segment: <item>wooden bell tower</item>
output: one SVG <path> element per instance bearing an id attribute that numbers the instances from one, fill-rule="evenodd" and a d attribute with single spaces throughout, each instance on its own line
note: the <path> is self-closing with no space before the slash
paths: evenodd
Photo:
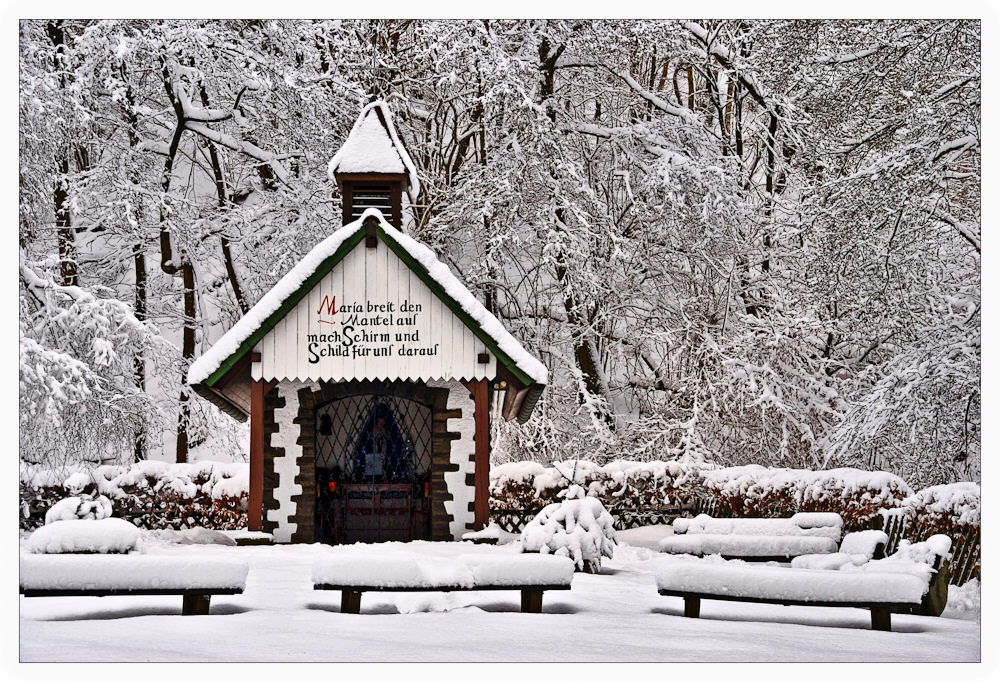
<path id="1" fill-rule="evenodd" d="M 386 105 L 381 101 L 374 101 L 364 108 L 343 146 L 330 162 L 329 171 L 332 180 L 336 182 L 342 198 L 343 225 L 356 221 L 369 208 L 379 209 L 390 224 L 398 229 L 405 230 L 403 223 L 403 196 L 415 197 L 419 190 L 415 168 L 399 138 Z"/>
<path id="2" fill-rule="evenodd" d="M 407 178 L 405 174 L 381 173 L 336 173 L 336 179 L 342 198 L 343 225 L 357 220 L 367 208 L 375 208 L 381 211 L 389 223 L 398 229 L 402 229 L 402 196 Z"/>

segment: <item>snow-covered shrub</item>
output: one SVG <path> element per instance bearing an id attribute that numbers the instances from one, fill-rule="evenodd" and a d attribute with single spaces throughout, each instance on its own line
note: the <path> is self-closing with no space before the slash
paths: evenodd
<path id="1" fill-rule="evenodd" d="M 650 508 L 693 503 L 700 499 L 716 503 L 713 515 L 721 517 L 786 517 L 798 512 L 835 512 L 841 515 L 847 531 L 867 528 L 880 509 L 898 507 L 913 491 L 900 477 L 888 473 L 845 468 L 818 471 L 783 468 L 768 468 L 758 465 L 718 468 L 710 464 L 669 461 L 638 462 L 622 460 L 599 466 L 591 462 L 574 461 L 556 462 L 547 467 L 535 462 L 513 462 L 494 467 L 491 473 L 491 508 L 535 510 L 553 502 L 569 484 L 568 470 L 575 482 L 586 490 L 587 495 L 600 499 L 607 508 Z"/>
<path id="2" fill-rule="evenodd" d="M 639 508 L 654 505 L 669 505 L 694 503 L 698 483 L 701 477 L 701 471 L 710 465 L 685 463 L 674 461 L 655 461 L 645 462 L 618 460 L 600 467 L 589 491 L 610 505 Z"/>
<path id="3" fill-rule="evenodd" d="M 69 475 L 62 483 L 63 490 L 70 495 L 51 505 L 45 513 L 45 524 L 48 525 L 58 521 L 67 520 L 97 520 L 109 518 L 112 513 L 112 503 L 107 497 L 96 492 L 93 485 L 92 477 L 84 472 L 78 471 Z"/>
<path id="4" fill-rule="evenodd" d="M 582 488 L 572 486 L 570 492 L 581 496 L 545 506 L 524 528 L 521 539 L 523 551 L 569 557 L 575 562 L 577 570 L 595 573 L 600 571 L 602 557 L 612 558 L 616 541 L 612 518 L 599 500 L 593 497 L 582 496 Z"/>
<path id="5" fill-rule="evenodd" d="M 845 531 L 865 529 L 878 514 L 880 509 L 898 507 L 913 491 L 900 477 L 884 472 L 874 472 L 846 468 L 816 471 L 781 468 L 767 468 L 757 465 L 705 470 L 701 483 L 704 488 L 717 502 L 715 515 L 723 517 L 783 517 L 799 512 L 837 512 L 843 517 Z"/>
<path id="6" fill-rule="evenodd" d="M 935 486 L 921 490 L 903 500 L 900 506 L 920 530 L 919 535 L 943 534 L 955 538 L 968 532 L 971 527 L 979 527 L 981 523 L 981 487 L 977 484 L 969 481 Z"/>
<path id="7" fill-rule="evenodd" d="M 582 460 L 555 462 L 546 467 L 536 462 L 512 462 L 493 467 L 490 474 L 491 509 L 539 509 L 556 501 L 572 481 L 586 490 L 587 495 L 600 499 L 606 507 L 620 507 L 637 508 L 688 503 L 694 500 L 701 470 L 712 465 L 668 461 L 639 462 L 623 460 L 611 462 L 602 466 Z"/>
<path id="8" fill-rule="evenodd" d="M 93 496 L 85 493 L 78 496 L 72 496 L 61 500 L 51 507 L 45 514 L 45 524 L 48 525 L 58 521 L 69 520 L 99 520 L 109 518 L 112 513 L 112 505 L 110 500 L 103 495 Z"/>
<path id="9" fill-rule="evenodd" d="M 66 491 L 72 494 L 78 494 L 83 493 L 92 482 L 92 477 L 82 471 L 73 473 L 63 482 L 63 486 Z"/>
<path id="10" fill-rule="evenodd" d="M 903 526 L 902 536 L 912 541 L 926 540 L 935 535 L 948 536 L 955 544 L 951 568 L 953 579 L 958 582 L 981 575 L 980 533 L 981 519 L 981 487 L 971 481 L 929 487 L 919 491 L 903 500 L 899 508 L 882 511 L 887 527 L 899 524 Z"/>
<path id="11" fill-rule="evenodd" d="M 947 607 L 955 612 L 973 615 L 977 615 L 981 614 L 981 585 L 979 579 L 973 579 L 960 586 L 956 585 L 949 585 Z"/>
<path id="12" fill-rule="evenodd" d="M 138 527 L 150 529 L 178 529 L 198 527 L 226 530 L 244 527 L 249 481 L 249 466 L 244 463 L 224 463 L 205 461 L 183 464 L 175 464 L 157 461 L 144 461 L 128 466 L 95 466 L 77 465 L 74 470 L 55 471 L 24 466 L 21 473 L 22 529 L 29 530 L 40 525 L 47 512 L 63 497 L 61 481 L 72 477 L 74 482 L 81 483 L 84 475 L 92 482 L 84 485 L 87 495 L 105 497 L 113 503 L 116 516 L 130 520 Z"/>
<path id="13" fill-rule="evenodd" d="M 524 509 L 539 508 L 555 501 L 559 488 L 554 479 L 549 476 L 547 468 L 536 462 L 527 461 L 523 462 L 513 462 L 490 468 L 490 507 L 495 508 L 505 508 Z M 536 485 L 536 482 L 544 482 L 547 476 L 553 481 L 552 485 Z"/>
<path id="14" fill-rule="evenodd" d="M 33 485 L 21 479 L 19 487 L 19 495 L 21 510 L 19 525 L 21 531 L 30 531 L 44 524 L 46 512 L 66 495 L 59 484 L 45 485 Z"/>

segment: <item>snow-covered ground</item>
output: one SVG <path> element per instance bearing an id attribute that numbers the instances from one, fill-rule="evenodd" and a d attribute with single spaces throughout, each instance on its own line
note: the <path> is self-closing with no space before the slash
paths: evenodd
<path id="1" fill-rule="evenodd" d="M 570 590 L 545 593 L 542 614 L 519 613 L 519 592 L 401 593 L 365 593 L 360 616 L 339 613 L 340 593 L 311 590 L 313 558 L 331 549 L 320 545 L 235 546 L 170 543 L 144 531 L 141 543 L 147 555 L 242 558 L 251 566 L 243 595 L 213 597 L 210 616 L 180 616 L 180 596 L 20 598 L 19 655 L 21 662 L 95 661 L 102 662 L 250 661 L 567 662 L 819 662 L 823 661 L 970 662 L 980 661 L 981 629 L 978 590 L 964 590 L 940 618 L 893 615 L 893 632 L 871 631 L 869 611 L 846 608 L 794 607 L 703 601 L 701 619 L 682 618 L 682 600 L 656 594 L 654 568 L 666 559 L 654 549 L 669 527 L 652 527 L 620 532 L 614 559 L 604 561 L 600 575 L 576 573 Z M 406 545 L 408 553 L 438 557 L 511 551 L 504 546 L 420 542 Z M 40 680 L 49 666 L 21 666 L 17 671 Z M 393 543 L 365 547 L 372 552 L 398 552 L 400 545 Z M 938 666 L 922 666 L 908 677 L 931 671 L 937 679 L 946 672 Z M 95 674 L 97 668 L 73 668 L 72 676 Z M 53 672 L 61 678 L 72 672 L 57 665 Z M 962 677 L 975 677 L 977 670 L 963 669 Z"/>

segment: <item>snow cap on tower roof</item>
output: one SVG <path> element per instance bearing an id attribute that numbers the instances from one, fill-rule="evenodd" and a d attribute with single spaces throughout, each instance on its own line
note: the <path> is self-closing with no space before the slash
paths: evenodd
<path id="1" fill-rule="evenodd" d="M 404 174 L 408 176 L 409 194 L 414 197 L 420 189 L 415 166 L 398 137 L 387 103 L 377 99 L 364 107 L 342 147 L 329 162 L 328 175 L 331 181 L 336 181 L 335 174 L 354 173 L 373 173 Z"/>

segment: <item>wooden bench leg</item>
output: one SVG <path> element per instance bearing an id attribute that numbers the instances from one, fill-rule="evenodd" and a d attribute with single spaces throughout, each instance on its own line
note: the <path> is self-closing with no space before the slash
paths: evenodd
<path id="1" fill-rule="evenodd" d="M 543 590 L 522 589 L 521 594 L 521 612 L 526 613 L 541 613 L 542 609 L 542 604 Z"/>
<path id="2" fill-rule="evenodd" d="M 887 608 L 877 608 L 873 607 L 871 610 L 871 624 L 872 630 L 887 631 L 891 631 L 891 611 Z"/>
<path id="3" fill-rule="evenodd" d="M 356 591 L 342 590 L 341 613 L 360 614 L 361 592 Z"/>
<path id="4" fill-rule="evenodd" d="M 183 596 L 182 615 L 207 615 L 209 611 L 211 595 L 205 594 L 189 594 Z"/>
<path id="5" fill-rule="evenodd" d="M 696 597 L 684 597 L 684 617 L 693 618 L 700 618 L 700 598 Z"/>

